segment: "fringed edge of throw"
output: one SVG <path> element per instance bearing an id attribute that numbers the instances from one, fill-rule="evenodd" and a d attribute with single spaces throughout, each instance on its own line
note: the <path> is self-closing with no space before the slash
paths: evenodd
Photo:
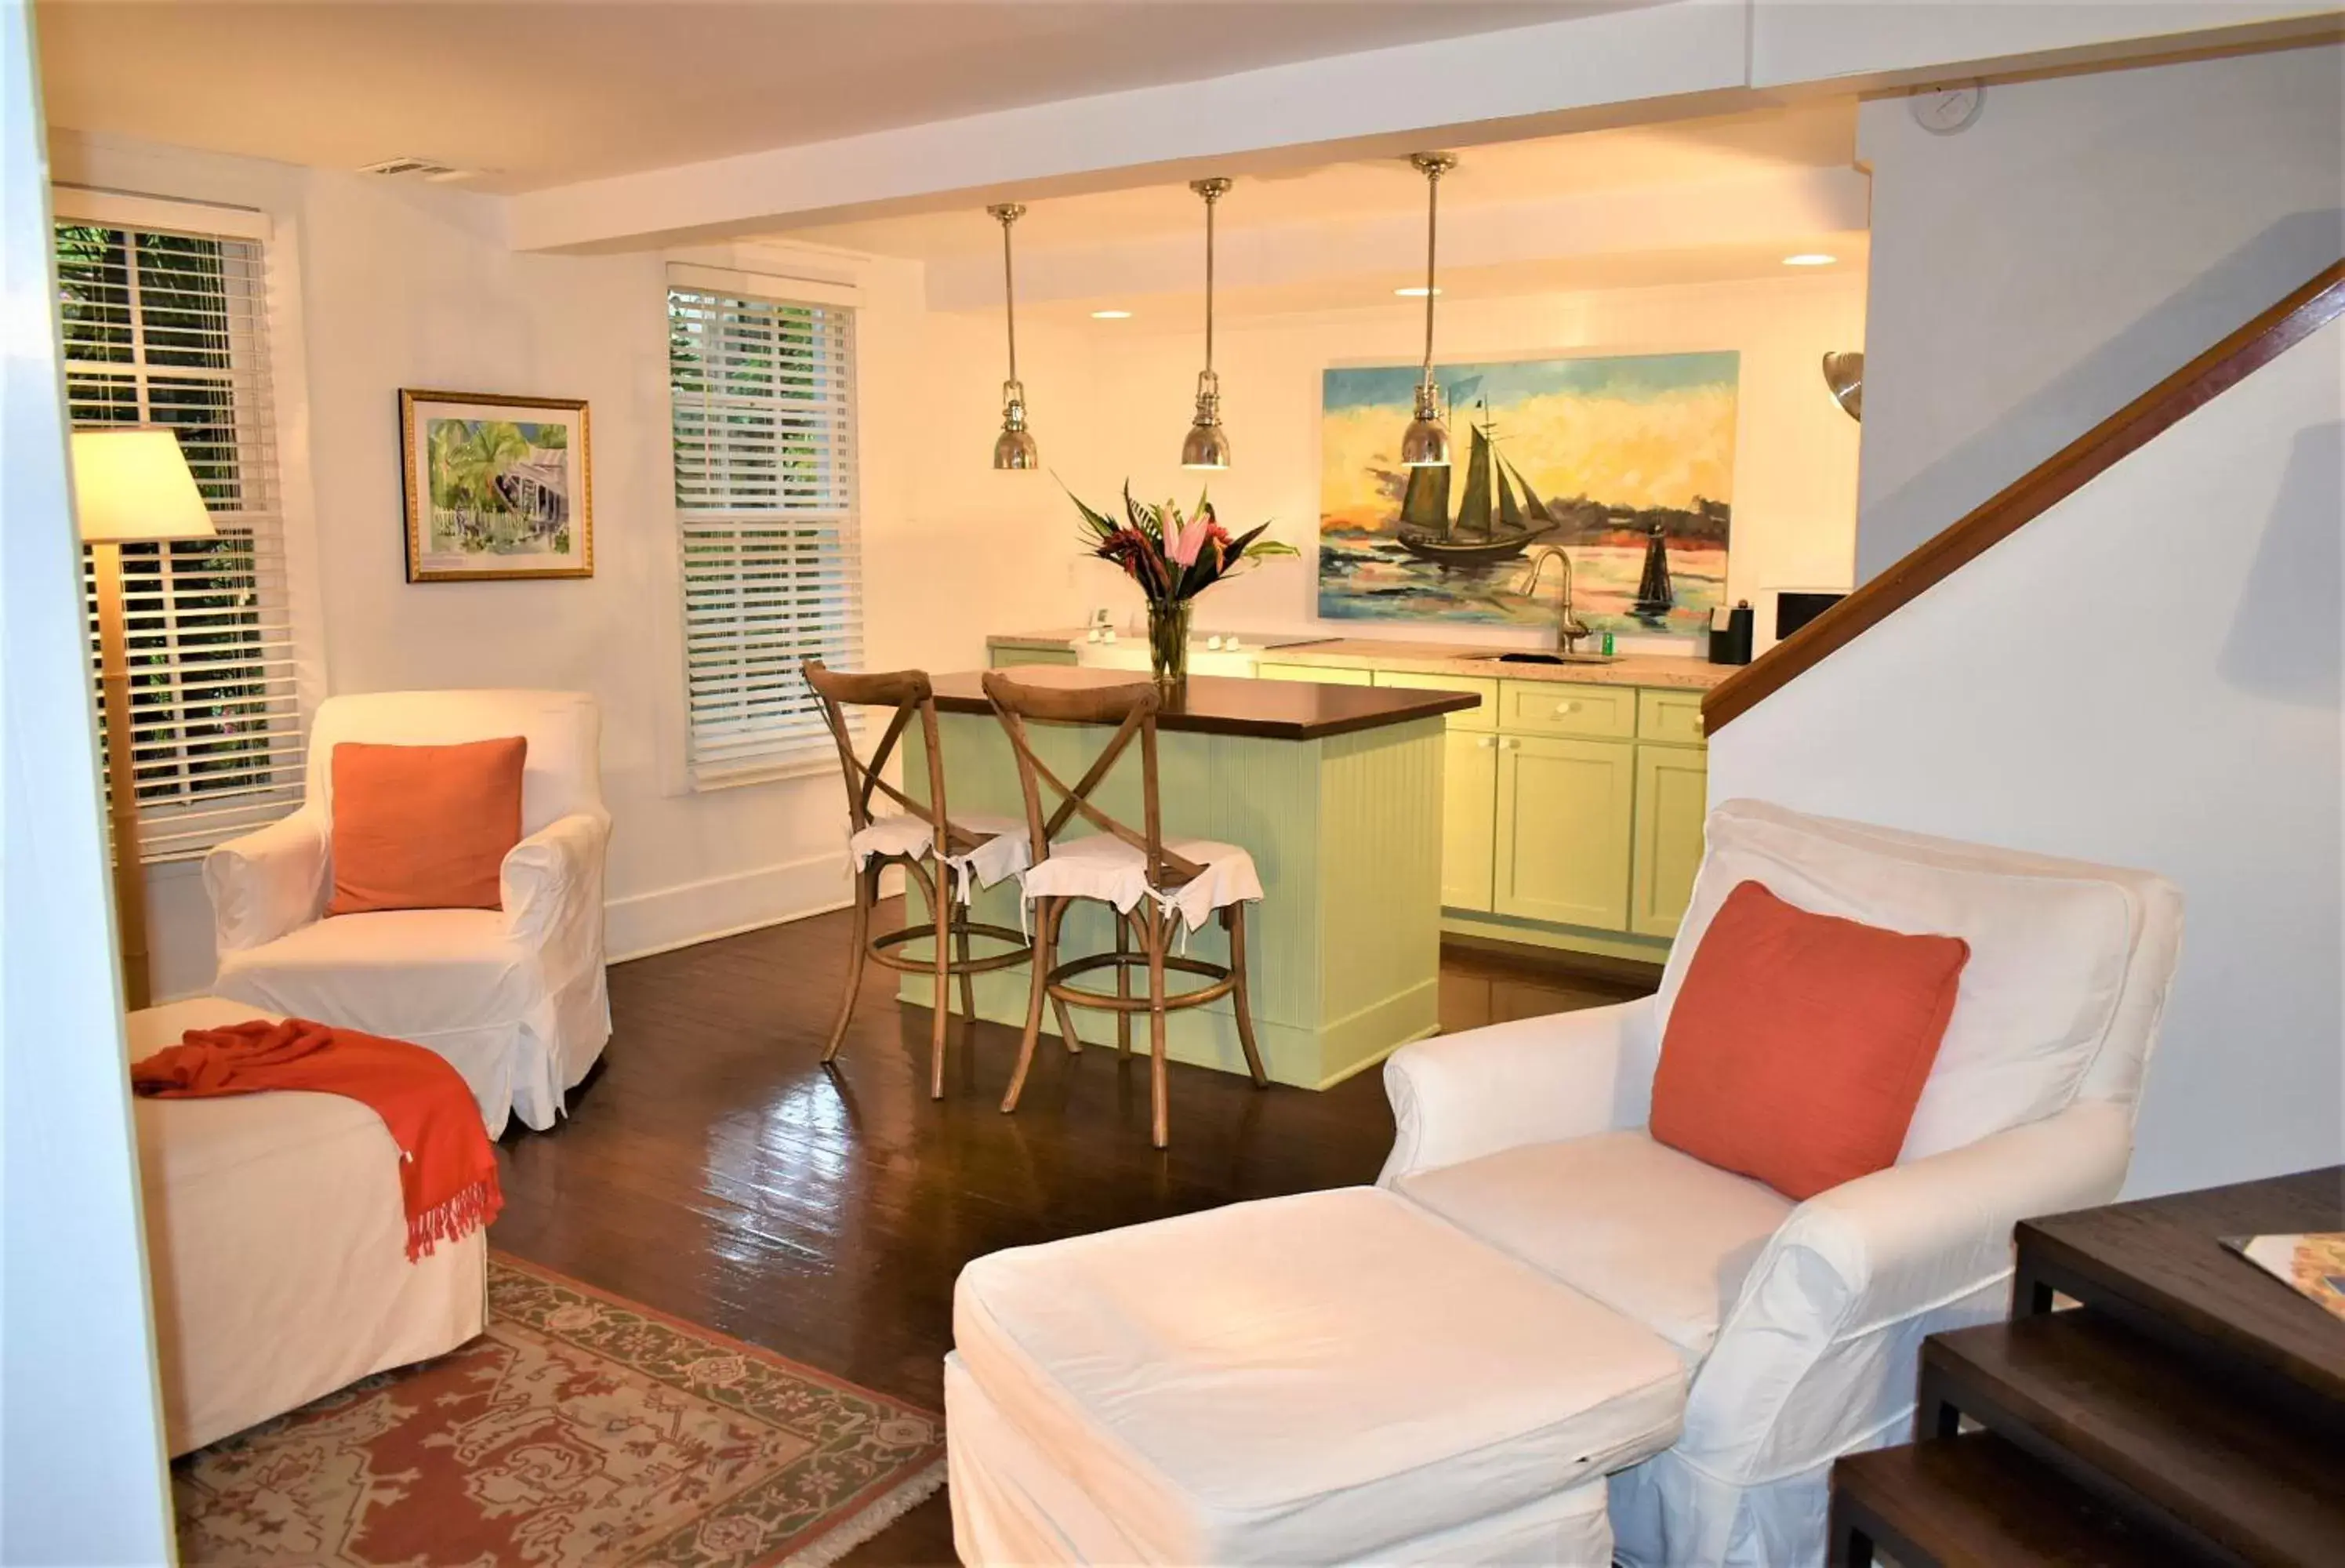
<path id="1" fill-rule="evenodd" d="M 407 1256 L 411 1263 L 432 1254 L 439 1242 L 455 1242 L 491 1224 L 503 1207 L 501 1189 L 493 1176 L 472 1184 L 439 1205 L 410 1218 L 408 1224 Z"/>

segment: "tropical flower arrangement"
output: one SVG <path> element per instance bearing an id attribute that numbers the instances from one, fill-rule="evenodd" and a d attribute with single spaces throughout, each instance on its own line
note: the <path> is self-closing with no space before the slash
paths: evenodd
<path id="1" fill-rule="evenodd" d="M 1083 519 L 1086 552 L 1120 566 L 1140 587 L 1148 603 L 1152 670 L 1160 686 L 1176 690 L 1185 680 L 1192 601 L 1203 592 L 1255 561 L 1299 553 L 1292 545 L 1264 537 L 1266 522 L 1233 538 L 1219 521 L 1210 501 L 1202 495 L 1193 516 L 1185 517 L 1172 501 L 1155 505 L 1135 501 L 1128 484 L 1123 491 L 1124 521 L 1119 521 L 1092 509 L 1070 493 Z"/>

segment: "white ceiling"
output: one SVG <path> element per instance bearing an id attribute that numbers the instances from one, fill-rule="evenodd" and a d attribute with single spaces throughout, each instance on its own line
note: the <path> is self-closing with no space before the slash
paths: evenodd
<path id="1" fill-rule="evenodd" d="M 416 154 L 483 173 L 473 188 L 514 191 L 1035 104 L 1654 3 L 1648 0 L 40 0 L 37 15 L 46 112 L 51 125 L 321 167 L 348 167 Z"/>
<path id="2" fill-rule="evenodd" d="M 1583 194 L 1707 185 L 1788 171 L 1849 168 L 1854 158 L 1855 100 L 1822 100 L 1743 114 L 1489 145 L 1461 151 L 1459 166 L 1440 183 L 1444 213 Z M 1424 178 L 1403 159 L 1341 163 L 1275 176 L 1241 178 L 1218 206 L 1217 227 L 1235 247 L 1250 227 L 1365 219 L 1396 212 L 1421 215 L 1427 200 Z M 1034 200 L 1016 228 L 1020 254 L 1176 236 L 1202 238 L 1202 205 L 1183 182 L 1167 182 L 1107 192 Z M 980 205 L 960 209 L 795 229 L 787 238 L 934 262 L 999 256 L 1000 230 Z"/>

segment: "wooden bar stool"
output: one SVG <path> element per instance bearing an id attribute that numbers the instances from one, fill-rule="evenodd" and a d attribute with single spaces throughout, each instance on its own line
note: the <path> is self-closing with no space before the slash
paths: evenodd
<path id="1" fill-rule="evenodd" d="M 830 672 L 817 659 L 801 664 L 801 673 L 818 699 L 839 754 L 847 788 L 854 885 L 853 938 L 845 996 L 822 1061 L 830 1063 L 843 1046 L 867 959 L 900 973 L 933 973 L 935 984 L 929 1073 L 931 1098 L 942 1098 L 949 979 L 959 977 L 963 1013 L 973 1025 L 977 1017 L 971 976 L 1027 962 L 1034 950 L 1022 931 L 969 920 L 968 900 L 975 886 L 989 885 L 1021 870 L 1029 862 L 1028 840 L 1015 819 L 969 814 L 956 821 L 949 815 L 935 704 L 929 677 L 920 670 L 858 675 Z M 931 922 L 874 935 L 869 927 L 880 875 L 890 865 L 900 865 L 929 903 Z M 929 800 L 918 802 L 882 777 L 882 770 L 916 714 L 928 756 Z M 891 706 L 896 710 L 868 762 L 858 756 L 843 706 Z M 972 958 L 972 936 L 1009 943 L 1009 950 Z M 927 937 L 935 947 L 929 958 L 909 957 L 897 950 Z M 900 814 L 874 815 L 873 798 L 883 794 L 904 809 Z"/>
<path id="2" fill-rule="evenodd" d="M 1250 854 L 1238 846 L 1199 839 L 1166 841 L 1162 834 L 1156 744 L 1159 696 L 1152 683 L 1074 690 L 1024 685 L 1000 673 L 988 673 L 982 685 L 1012 745 L 1020 777 L 1032 863 L 1021 875 L 1024 895 L 1035 904 L 1034 957 L 1027 1020 L 1017 1065 L 1001 1109 L 1014 1111 L 1034 1053 L 1046 995 L 1057 1007 L 1069 1051 L 1081 1049 L 1065 1008 L 1069 1005 L 1116 1013 L 1120 1050 L 1128 1052 L 1131 1014 L 1146 1011 L 1151 1029 L 1152 1142 L 1161 1149 L 1170 1141 L 1165 1051 L 1167 1013 L 1231 996 L 1237 1033 L 1256 1087 L 1268 1086 L 1254 1034 L 1247 988 L 1244 904 L 1264 893 Z M 1118 724 L 1108 744 L 1079 782 L 1070 787 L 1036 756 L 1025 726 L 1028 720 Z M 1069 907 L 1079 897 L 1109 904 L 1117 922 L 1117 951 L 1056 962 L 1058 933 Z M 1136 739 L 1141 763 L 1144 828 L 1137 833 L 1096 806 L 1090 798 Z M 1231 962 L 1224 966 L 1169 952 L 1178 921 L 1194 928 L 1216 915 L 1229 935 Z M 1074 977 L 1111 967 L 1117 976 L 1116 995 L 1075 986 Z M 1167 970 L 1206 976 L 1207 985 L 1176 993 L 1167 990 Z M 1091 835 L 1061 842 L 1060 833 L 1079 816 L 1101 831 Z M 1148 974 L 1145 996 L 1130 995 L 1135 969 Z M 1044 790 L 1055 798 L 1046 815 Z"/>

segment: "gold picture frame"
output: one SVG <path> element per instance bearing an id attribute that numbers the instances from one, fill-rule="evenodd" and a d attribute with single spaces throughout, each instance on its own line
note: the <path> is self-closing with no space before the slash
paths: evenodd
<path id="1" fill-rule="evenodd" d="M 590 418 L 587 400 L 403 389 L 399 393 L 407 582 L 477 582 L 590 577 L 594 574 Z"/>

